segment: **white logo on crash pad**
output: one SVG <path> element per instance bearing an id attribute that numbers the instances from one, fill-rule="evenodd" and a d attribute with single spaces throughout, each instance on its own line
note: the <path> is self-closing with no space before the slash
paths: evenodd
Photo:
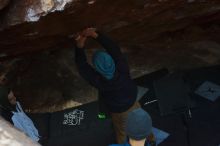
<path id="1" fill-rule="evenodd" d="M 63 124 L 66 125 L 74 126 L 75 125 L 80 125 L 81 122 L 84 118 L 84 111 L 83 111 L 76 109 L 71 112 L 67 113 L 64 114 L 64 119 Z"/>

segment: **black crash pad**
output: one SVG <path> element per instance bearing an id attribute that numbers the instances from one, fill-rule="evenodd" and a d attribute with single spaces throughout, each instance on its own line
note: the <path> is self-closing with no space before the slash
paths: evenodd
<path id="1" fill-rule="evenodd" d="M 188 89 L 182 78 L 182 74 L 180 73 L 173 73 L 168 75 L 154 82 L 154 88 L 156 97 L 158 101 L 159 106 L 161 115 L 165 116 L 165 115 L 177 113 L 181 113 L 187 111 L 190 107 L 190 99 L 188 93 Z"/>
<path id="2" fill-rule="evenodd" d="M 99 110 L 99 106 L 98 102 L 93 102 L 75 108 L 69 109 L 59 112 L 48 114 L 32 114 L 31 117 L 38 128 L 41 135 L 46 135 L 43 145 L 48 146 L 88 146 L 92 145 L 97 146 L 106 146 L 111 143 L 115 143 L 114 134 L 112 124 L 110 118 L 102 121 L 96 118 Z M 191 94 L 191 98 L 195 100 L 197 104 L 196 108 L 192 110 L 192 119 L 188 123 L 189 127 L 189 137 L 191 146 L 217 146 L 220 142 L 220 119 L 219 115 L 220 111 L 220 98 L 213 103 L 194 94 Z M 152 78 L 146 75 L 135 80 L 138 84 L 138 85 L 149 88 L 151 90 L 140 100 L 141 104 L 146 111 L 150 113 L 153 121 L 153 126 L 165 131 L 171 135 L 158 146 L 187 146 L 187 136 L 186 129 L 183 124 L 182 118 L 179 114 L 170 115 L 165 117 L 161 117 L 159 111 L 158 104 L 157 102 L 144 106 L 145 101 L 150 99 L 148 96 L 152 96 L 153 99 L 155 95 L 153 86 L 153 82 L 168 73 L 163 71 L 162 71 L 160 75 L 155 75 L 157 77 Z M 211 67 L 209 68 L 203 68 L 185 71 L 184 74 L 184 80 L 187 84 L 192 93 L 200 84 L 206 80 L 214 82 L 218 84 L 220 83 L 220 67 Z M 81 110 L 85 112 L 85 117 L 78 126 L 71 126 L 63 125 L 64 114 L 71 112 L 76 109 Z M 152 73 L 151 76 L 154 76 Z"/>
<path id="3" fill-rule="evenodd" d="M 211 67 L 207 67 L 195 69 L 191 70 L 183 71 L 183 77 L 184 81 L 187 85 L 190 92 L 190 98 L 196 103 L 196 107 L 191 110 L 192 114 L 192 119 L 188 120 L 188 136 L 191 146 L 218 146 L 220 143 L 220 115 L 219 117 L 220 109 L 220 99 L 218 99 L 214 102 L 211 102 L 193 93 L 198 87 L 202 83 L 207 80 L 215 83 L 220 85 L 220 66 L 215 66 Z M 164 117 L 161 117 L 159 113 L 158 103 L 157 102 L 144 106 L 142 102 L 142 107 L 149 112 L 152 118 L 153 122 L 153 126 L 163 130 L 171 134 L 164 142 L 159 145 L 161 146 L 188 146 L 187 139 L 187 131 L 185 125 L 184 125 L 182 116 L 178 114 L 175 114 Z M 146 81 L 146 85 L 142 82 L 143 83 L 139 85 L 145 86 L 145 87 L 150 85 Z M 146 95 L 141 101 L 145 101 L 149 99 Z M 154 90 L 153 88 L 149 90 Z"/>
<path id="4" fill-rule="evenodd" d="M 42 145 L 47 146 L 87 146 L 91 145 L 100 146 L 104 146 L 110 144 L 115 143 L 115 137 L 113 129 L 111 120 L 109 119 L 105 119 L 101 120 L 97 118 L 98 111 L 98 102 L 94 102 L 87 104 L 74 108 L 69 109 L 62 111 L 49 114 L 31 114 L 30 116 L 39 130 L 40 135 L 44 138 L 40 141 Z M 80 121 L 80 125 L 79 123 L 77 124 L 76 120 L 73 120 L 72 124 L 76 124 L 77 125 L 70 125 L 64 124 L 65 119 L 63 115 L 71 113 L 77 110 L 83 112 L 83 117 Z M 70 121 L 69 124 L 71 123 Z"/>

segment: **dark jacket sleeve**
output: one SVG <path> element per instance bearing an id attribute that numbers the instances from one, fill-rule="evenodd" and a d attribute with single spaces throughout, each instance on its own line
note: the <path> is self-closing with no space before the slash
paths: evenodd
<path id="1" fill-rule="evenodd" d="M 12 119 L 11 121 L 12 113 L 11 112 L 0 107 L 0 117 L 1 115 L 4 119 L 12 124 L 13 124 Z"/>
<path id="2" fill-rule="evenodd" d="M 130 74 L 129 73 L 129 69 L 128 64 L 124 56 L 121 51 L 120 47 L 112 40 L 106 36 L 100 33 L 98 33 L 98 37 L 96 39 L 112 57 L 116 64 L 116 66 L 119 72 L 126 73 Z"/>
<path id="3" fill-rule="evenodd" d="M 78 48 L 76 45 L 75 48 L 75 61 L 78 69 L 81 76 L 86 80 L 93 86 L 97 88 L 100 88 L 101 77 L 92 67 L 87 61 L 87 58 L 85 53 L 85 49 L 83 48 Z"/>

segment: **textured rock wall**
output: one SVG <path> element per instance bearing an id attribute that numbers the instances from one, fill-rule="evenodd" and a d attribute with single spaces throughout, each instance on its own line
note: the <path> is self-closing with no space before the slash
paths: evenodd
<path id="1" fill-rule="evenodd" d="M 145 43 L 145 42 L 156 38 L 164 33 L 171 32 L 186 28 L 191 25 L 208 23 L 219 19 L 219 15 L 220 5 L 218 1 L 199 0 L 195 1 L 177 0 L 173 1 L 169 0 L 162 1 L 148 0 L 130 0 L 126 1 L 122 0 L 118 0 L 113 2 L 108 0 L 85 1 L 75 0 L 68 4 L 67 1 L 62 0 L 62 4 L 59 5 L 54 3 L 58 1 L 46 0 L 37 1 L 33 0 L 12 0 L 8 9 L 4 11 L 1 22 L 2 22 L 2 29 L 5 28 L 0 34 L 1 39 L 0 43 L 1 47 L 1 52 L 6 56 L 12 56 L 38 50 L 47 49 L 56 46 L 60 43 L 64 45 L 67 36 L 74 34 L 86 26 L 96 26 L 100 29 L 111 34 L 118 37 L 115 38 L 121 42 L 136 44 Z M 66 5 L 66 9 L 62 11 L 54 11 L 57 10 L 62 10 Z M 23 23 L 28 21 L 34 21 L 31 23 Z"/>
<path id="2" fill-rule="evenodd" d="M 1 10 L 7 6 L 9 4 L 10 0 L 0 0 L 0 10 Z"/>
<path id="3" fill-rule="evenodd" d="M 219 57 L 220 53 L 219 35 L 220 31 L 220 2 L 216 0 L 128 0 L 118 0 L 116 1 L 106 0 L 23 0 L 11 0 L 8 6 L 0 13 L 1 17 L 0 46 L 0 60 L 8 60 L 9 63 L 12 58 L 18 58 L 11 72 L 16 76 L 16 80 L 11 81 L 16 91 L 16 95 L 21 98 L 26 108 L 37 112 L 40 106 L 40 111 L 52 111 L 89 102 L 96 99 L 96 91 L 92 88 L 78 75 L 74 62 L 74 51 L 70 48 L 69 41 L 69 37 L 74 35 L 80 30 L 89 26 L 94 26 L 106 33 L 113 38 L 119 43 L 128 59 L 132 75 L 134 77 L 150 72 L 162 67 L 166 67 L 173 70 L 212 65 L 220 63 Z M 88 55 L 90 58 L 94 48 L 101 47 L 92 41 L 89 41 L 87 45 L 88 49 Z M 65 106 L 59 106 L 62 102 Z"/>

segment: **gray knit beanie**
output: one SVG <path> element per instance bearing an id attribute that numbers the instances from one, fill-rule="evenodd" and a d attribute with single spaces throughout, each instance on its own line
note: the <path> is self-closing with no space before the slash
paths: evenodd
<path id="1" fill-rule="evenodd" d="M 133 139 L 136 140 L 141 140 L 145 138 L 151 134 L 152 130 L 152 121 L 150 116 L 147 112 L 140 108 L 139 108 L 132 111 L 128 114 L 128 118 L 127 118 L 125 130 L 128 137 Z"/>

